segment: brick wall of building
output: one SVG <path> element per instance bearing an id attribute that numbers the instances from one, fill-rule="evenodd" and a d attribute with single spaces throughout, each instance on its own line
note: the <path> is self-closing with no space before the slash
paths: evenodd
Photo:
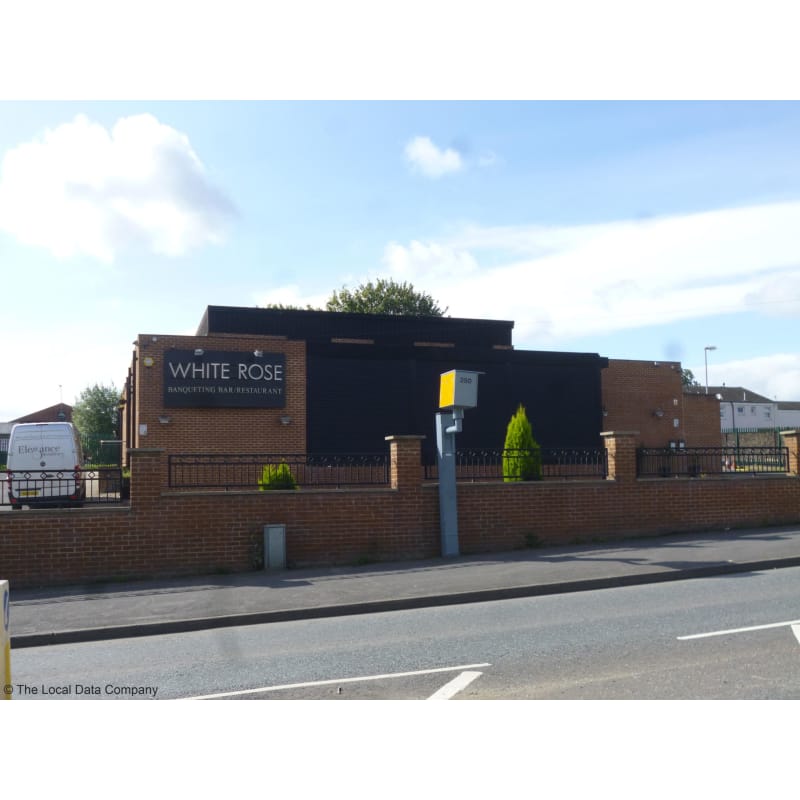
<path id="1" fill-rule="evenodd" d="M 640 445 L 646 447 L 668 447 L 670 443 L 683 441 L 687 447 L 721 447 L 719 403 L 713 396 L 684 394 L 681 378 L 681 365 L 677 362 L 659 362 L 609 359 L 609 365 L 602 373 L 602 391 L 604 411 L 604 426 L 606 430 L 635 430 L 640 432 Z"/>
<path id="2" fill-rule="evenodd" d="M 686 444 L 690 447 L 719 447 L 725 444 L 720 428 L 720 404 L 714 395 L 696 394 L 683 394 L 685 421 Z M 773 441 L 770 446 L 775 446 Z"/>
<path id="3" fill-rule="evenodd" d="M 377 489 L 268 492 L 179 492 L 166 489 L 166 454 L 157 448 L 132 452 L 131 506 L 0 513 L 0 576 L 19 587 L 175 574 L 251 570 L 260 567 L 264 524 L 287 525 L 287 560 L 295 566 L 432 557 L 439 553 L 438 488 L 421 482 L 419 437 L 395 437 L 391 442 L 392 486 Z M 465 554 L 516 549 L 532 542 L 563 543 L 627 536 L 796 523 L 800 521 L 800 462 L 797 433 L 786 435 L 792 474 L 694 479 L 637 479 L 634 469 L 638 434 L 614 433 L 604 435 L 609 452 L 610 477 L 606 481 L 458 484 L 460 551 Z"/>
<path id="4" fill-rule="evenodd" d="M 134 378 L 136 397 L 136 415 L 133 421 L 134 438 L 128 446 L 139 448 L 163 448 L 172 453 L 304 453 L 306 448 L 306 356 L 305 343 L 280 337 L 246 337 L 227 335 L 194 337 L 188 336 L 139 335 L 137 342 Z M 164 407 L 163 374 L 165 352 L 170 349 L 191 350 L 201 348 L 207 351 L 232 351 L 248 353 L 258 350 L 285 354 L 285 406 L 281 408 L 212 408 Z M 170 417 L 167 424 L 160 422 L 159 417 Z M 144 435 L 139 432 L 143 424 L 148 432 Z M 281 418 L 289 417 L 289 424 L 283 424 Z"/>

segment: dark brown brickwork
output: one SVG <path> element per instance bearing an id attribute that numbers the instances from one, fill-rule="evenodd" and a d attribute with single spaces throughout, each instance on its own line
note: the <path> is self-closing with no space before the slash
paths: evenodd
<path id="1" fill-rule="evenodd" d="M 604 414 L 604 430 L 638 431 L 640 435 L 640 445 L 648 447 L 667 447 L 671 441 L 688 441 L 679 362 L 662 362 L 619 360 L 610 359 L 608 367 L 602 371 L 602 391 Z"/>
<path id="2" fill-rule="evenodd" d="M 720 409 L 720 404 L 714 395 L 696 394 L 683 394 L 685 420 L 686 442 L 687 447 L 718 447 L 727 445 L 721 432 Z M 769 446 L 775 446 L 772 441 Z"/>
<path id="3" fill-rule="evenodd" d="M 259 568 L 264 524 L 287 525 L 287 559 L 295 566 L 432 557 L 439 553 L 438 486 L 422 484 L 419 462 L 420 437 L 391 437 L 392 486 L 378 489 L 205 493 L 164 491 L 166 454 L 155 448 L 132 453 L 131 507 L 101 507 L 65 510 L 38 510 L 0 513 L 0 576 L 18 587 L 173 574 L 245 571 Z M 795 523 L 800 522 L 800 457 L 796 432 L 784 436 L 790 455 L 791 475 L 738 476 L 698 479 L 637 479 L 634 472 L 635 433 L 610 433 L 603 436 L 609 450 L 610 479 L 605 481 L 547 481 L 517 484 L 465 483 L 458 486 L 460 548 L 464 554 L 515 549 L 532 542 L 567 543 L 596 539 Z"/>
<path id="4" fill-rule="evenodd" d="M 163 448 L 169 453 L 304 453 L 306 449 L 306 358 L 305 343 L 280 337 L 248 337 L 225 335 L 195 337 L 187 336 L 139 335 L 134 379 L 136 404 L 131 448 Z M 195 349 L 248 352 L 259 350 L 286 354 L 286 395 L 284 408 L 197 408 L 165 407 L 163 400 L 163 368 L 165 351 L 172 349 L 191 350 Z M 289 424 L 282 424 L 281 417 L 291 418 Z M 169 423 L 160 422 L 159 417 L 169 417 Z M 140 432 L 142 424 L 147 427 L 146 435 Z"/>
<path id="5" fill-rule="evenodd" d="M 602 371 L 602 390 L 605 430 L 637 430 L 640 434 L 640 447 L 668 447 L 670 443 L 683 441 L 687 447 L 721 447 L 719 404 L 713 396 L 684 394 L 681 379 L 681 363 L 609 359 L 609 366 Z"/>

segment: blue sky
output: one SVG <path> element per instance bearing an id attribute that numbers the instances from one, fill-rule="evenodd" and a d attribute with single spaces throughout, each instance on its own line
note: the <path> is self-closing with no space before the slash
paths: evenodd
<path id="1" fill-rule="evenodd" d="M 94 382 L 122 386 L 137 333 L 193 333 L 208 304 L 252 306 L 282 303 L 322 305 L 333 290 L 383 276 L 409 282 L 434 296 L 454 316 L 514 320 L 517 348 L 601 353 L 611 358 L 679 360 L 704 381 L 704 347 L 711 345 L 708 381 L 746 387 L 781 400 L 800 400 L 800 357 L 797 346 L 800 288 L 800 102 L 401 101 L 123 102 L 7 102 L 0 103 L 0 266 L 4 288 L 4 327 L 16 345 L 0 352 L 0 421 L 76 396 Z"/>

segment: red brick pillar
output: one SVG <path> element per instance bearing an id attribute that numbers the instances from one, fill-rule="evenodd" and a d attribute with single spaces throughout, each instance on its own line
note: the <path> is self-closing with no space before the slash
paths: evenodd
<path id="1" fill-rule="evenodd" d="M 405 490 L 420 487 L 422 482 L 421 457 L 421 442 L 426 436 L 414 435 L 396 435 L 385 437 L 390 444 L 390 481 L 392 489 Z"/>
<path id="2" fill-rule="evenodd" d="M 639 443 L 639 432 L 615 432 L 604 432 L 600 434 L 604 440 L 608 455 L 608 479 L 620 482 L 634 482 L 637 477 L 636 451 Z"/>
<path id="3" fill-rule="evenodd" d="M 160 448 L 137 448 L 128 451 L 131 472 L 130 487 L 130 498 L 132 506 L 146 502 L 154 502 L 168 486 L 168 480 L 164 449 Z"/>
<path id="4" fill-rule="evenodd" d="M 788 469 L 790 474 L 795 475 L 800 475 L 800 431 L 795 430 L 789 431 L 782 431 L 781 435 L 789 452 L 788 457 Z"/>

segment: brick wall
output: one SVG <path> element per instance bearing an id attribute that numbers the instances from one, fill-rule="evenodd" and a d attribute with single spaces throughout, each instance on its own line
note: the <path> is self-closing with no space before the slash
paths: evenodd
<path id="1" fill-rule="evenodd" d="M 714 395 L 696 394 L 684 394 L 683 398 L 685 419 L 686 447 L 719 447 L 724 445 L 720 424 L 720 404 Z M 774 446 L 774 440 L 769 446 Z"/>
<path id="2" fill-rule="evenodd" d="M 653 447 L 667 447 L 671 441 L 688 440 L 679 363 L 623 360 L 610 359 L 608 367 L 602 371 L 602 390 L 605 430 L 635 430 L 640 432 L 642 446 Z M 677 428 L 673 420 L 678 420 Z"/>
<path id="3" fill-rule="evenodd" d="M 790 450 L 790 475 L 737 476 L 697 479 L 637 479 L 635 473 L 636 433 L 609 433 L 604 435 L 609 451 L 609 480 L 604 482 L 541 482 L 525 484 L 459 485 L 459 529 L 462 552 L 490 552 L 524 546 L 528 537 L 543 543 L 562 544 L 620 537 L 798 523 L 800 519 L 800 485 L 797 434 L 790 434 L 785 438 Z"/>
<path id="4" fill-rule="evenodd" d="M 163 448 L 172 453 L 304 453 L 306 448 L 306 353 L 305 342 L 289 340 L 284 337 L 246 337 L 227 335 L 205 336 L 188 336 L 140 335 L 137 340 L 134 382 L 136 389 L 136 415 L 133 421 L 134 437 L 132 446 L 138 448 Z M 252 353 L 255 349 L 286 354 L 285 408 L 199 408 L 165 407 L 163 401 L 164 352 L 171 349 L 191 350 L 197 348 Z M 141 424 L 147 426 L 146 436 L 139 433 Z M 281 417 L 290 417 L 290 424 L 282 424 Z M 166 425 L 158 420 L 165 416 L 170 418 Z"/>
<path id="5" fill-rule="evenodd" d="M 667 447 L 673 441 L 684 441 L 687 447 L 721 447 L 719 403 L 713 396 L 684 394 L 681 378 L 681 366 L 679 362 L 659 362 L 609 359 L 609 365 L 602 373 L 602 392 L 604 412 L 604 426 L 606 430 L 637 430 L 640 434 L 642 447 Z"/>
<path id="6" fill-rule="evenodd" d="M 132 452 L 131 507 L 100 507 L 64 510 L 36 510 L 0 513 L 0 576 L 18 587 L 174 574 L 253 570 L 260 566 L 263 525 L 287 525 L 287 560 L 295 566 L 431 557 L 439 554 L 438 486 L 422 484 L 420 464 L 420 437 L 389 437 L 393 482 L 385 488 L 267 492 L 176 492 L 166 488 L 166 454 L 153 447 Z M 621 432 L 603 434 L 609 451 L 609 481 L 458 484 L 460 548 L 463 554 L 508 550 L 525 546 L 531 540 L 547 543 L 568 543 L 599 538 L 800 523 L 800 455 L 796 431 L 784 435 L 790 451 L 790 474 L 689 479 L 637 479 L 634 468 L 638 434 Z"/>

